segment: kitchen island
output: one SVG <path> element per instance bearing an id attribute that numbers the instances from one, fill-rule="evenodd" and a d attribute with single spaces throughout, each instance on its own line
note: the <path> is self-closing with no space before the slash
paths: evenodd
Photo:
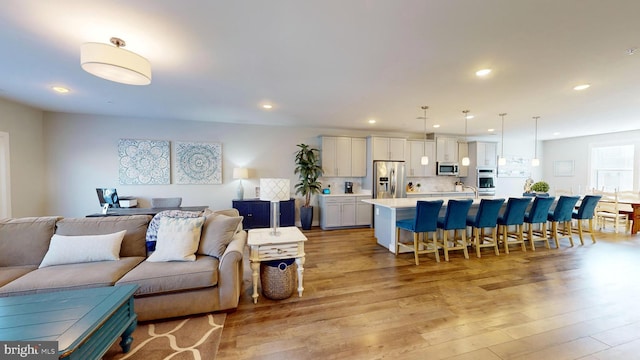
<path id="1" fill-rule="evenodd" d="M 417 201 L 422 200 L 427 201 L 442 200 L 445 202 L 439 216 L 443 216 L 449 199 L 458 199 L 473 198 L 473 194 L 465 196 L 461 194 L 463 196 L 445 197 L 428 196 L 416 198 L 370 199 L 361 200 L 364 202 L 374 205 L 374 233 L 378 244 L 385 247 L 390 251 L 395 253 L 397 239 L 396 238 L 396 221 L 405 219 L 414 218 Z M 411 238 L 409 232 L 401 232 L 402 239 Z M 474 206 L 480 203 L 480 199 L 474 199 Z M 494 198 L 492 197 L 482 197 L 485 198 Z"/>

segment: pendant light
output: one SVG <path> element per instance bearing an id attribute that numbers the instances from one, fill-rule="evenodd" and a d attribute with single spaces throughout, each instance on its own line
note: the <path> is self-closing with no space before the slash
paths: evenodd
<path id="1" fill-rule="evenodd" d="M 534 157 L 531 161 L 531 166 L 535 167 L 539 166 L 540 162 L 538 158 L 537 157 L 537 146 L 538 126 L 538 120 L 541 116 L 534 116 L 533 118 L 535 121 L 535 133 L 534 152 Z"/>
<path id="2" fill-rule="evenodd" d="M 499 158 L 498 159 L 498 166 L 502 166 L 506 165 L 506 159 L 504 156 L 504 116 L 508 115 L 506 113 L 501 113 L 498 115 L 502 118 L 501 143 L 501 153 Z"/>
<path id="3" fill-rule="evenodd" d="M 424 118 L 424 150 L 423 155 L 421 158 L 421 165 L 428 165 L 429 163 L 429 158 L 426 153 L 427 133 L 427 118 L 426 114 L 427 110 L 430 107 L 426 106 L 422 106 L 421 108 L 423 109 L 424 113 L 423 120 Z"/>
<path id="4" fill-rule="evenodd" d="M 467 135 L 467 130 L 468 116 L 469 110 L 463 110 L 462 113 L 463 111 L 465 122 L 465 142 L 468 142 Z M 468 156 L 464 156 L 462 160 L 462 166 L 469 166 L 470 164 L 470 160 Z"/>

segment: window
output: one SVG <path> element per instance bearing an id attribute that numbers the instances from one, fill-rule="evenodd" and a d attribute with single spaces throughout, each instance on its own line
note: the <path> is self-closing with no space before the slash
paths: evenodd
<path id="1" fill-rule="evenodd" d="M 606 191 L 632 191 L 634 187 L 633 185 L 634 155 L 634 145 L 620 145 L 616 146 L 596 146 L 592 147 L 591 162 L 591 182 L 595 188 Z"/>
<path id="2" fill-rule="evenodd" d="M 11 200 L 9 162 L 10 158 L 9 153 L 9 134 L 5 132 L 0 132 L 0 218 L 9 217 L 11 216 Z"/>

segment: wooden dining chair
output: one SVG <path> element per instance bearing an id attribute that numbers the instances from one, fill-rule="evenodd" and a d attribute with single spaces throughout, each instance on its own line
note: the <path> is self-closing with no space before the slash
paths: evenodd
<path id="1" fill-rule="evenodd" d="M 619 227 L 624 226 L 627 231 L 630 229 L 629 220 L 629 216 L 627 212 L 622 211 L 619 201 L 619 192 L 611 192 L 594 190 L 594 193 L 602 197 L 596 207 L 595 214 L 597 227 L 601 229 L 605 228 L 607 222 L 611 222 L 615 233 L 619 233 Z"/>
<path id="2" fill-rule="evenodd" d="M 437 221 L 440 210 L 443 204 L 443 200 L 437 200 L 433 201 L 417 201 L 416 208 L 416 214 L 414 218 L 401 220 L 396 221 L 396 245 L 395 254 L 398 255 L 400 248 L 408 249 L 414 253 L 415 261 L 416 265 L 419 265 L 419 255 L 422 254 L 434 253 L 437 262 L 440 262 L 437 238 Z M 411 231 L 413 235 L 413 244 L 407 244 L 400 242 L 400 236 L 401 230 Z M 433 233 L 432 242 L 429 242 L 429 233 Z M 419 237 L 422 233 L 422 238 Z"/>

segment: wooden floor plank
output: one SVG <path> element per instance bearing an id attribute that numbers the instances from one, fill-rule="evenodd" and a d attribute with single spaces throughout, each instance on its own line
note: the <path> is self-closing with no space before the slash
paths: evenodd
<path id="1" fill-rule="evenodd" d="M 640 273 L 640 235 L 606 232 L 597 232 L 598 243 L 570 247 L 564 238 L 559 249 L 538 248 L 534 251 L 515 251 L 497 256 L 491 251 L 483 252 L 482 257 L 465 260 L 461 252 L 451 252 L 451 262 L 436 263 L 432 255 L 421 256 L 420 266 L 416 266 L 412 254 L 395 255 L 377 244 L 372 229 L 357 229 L 325 231 L 315 228 L 304 233 L 307 237 L 303 295 L 276 301 L 260 297 L 257 304 L 252 303 L 251 271 L 246 253 L 243 289 L 238 310 L 227 315 L 217 359 L 456 359 L 611 359 L 640 354 L 640 317 L 633 312 L 640 300 L 640 287 L 636 284 Z"/>

